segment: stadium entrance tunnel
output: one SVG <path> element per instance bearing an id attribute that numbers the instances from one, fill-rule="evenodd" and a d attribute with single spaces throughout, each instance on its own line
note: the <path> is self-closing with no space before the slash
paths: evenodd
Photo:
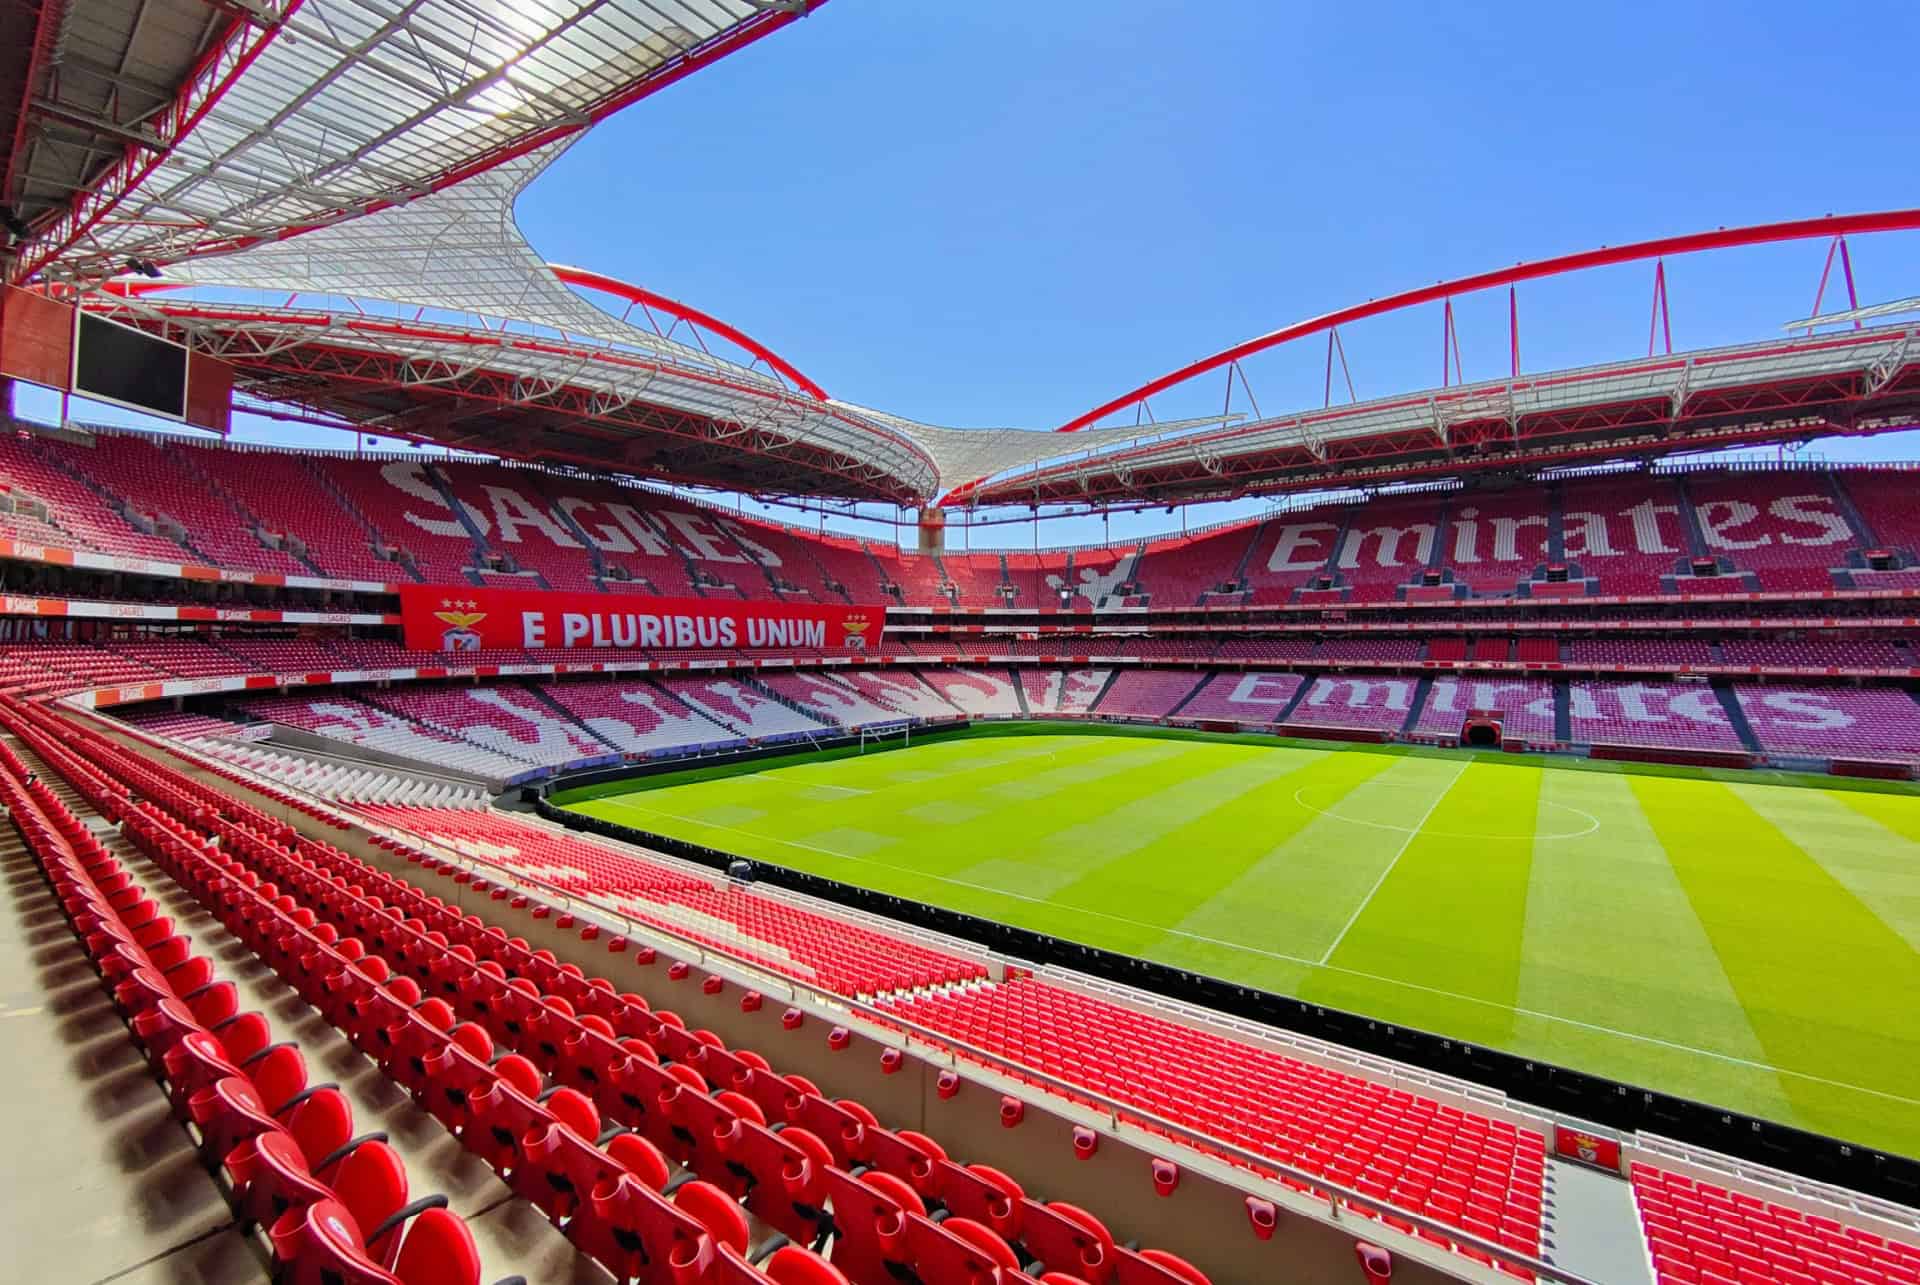
<path id="1" fill-rule="evenodd" d="M 1462 733 L 1462 744 L 1471 748 L 1501 749 L 1503 742 L 1502 724 L 1497 718 L 1485 717 L 1472 717 L 1465 723 Z"/>

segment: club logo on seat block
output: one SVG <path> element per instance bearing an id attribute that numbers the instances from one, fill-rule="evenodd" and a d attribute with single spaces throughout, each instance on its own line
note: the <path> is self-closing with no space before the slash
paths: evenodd
<path id="1" fill-rule="evenodd" d="M 482 647 L 482 637 L 474 627 L 487 616 L 487 612 L 471 610 L 478 604 L 472 601 L 456 601 L 448 599 L 442 601 L 442 609 L 432 614 L 449 627 L 441 633 L 441 650 L 451 652 L 479 651 Z"/>
<path id="2" fill-rule="evenodd" d="M 867 651 L 867 639 L 866 632 L 871 624 L 869 619 L 865 614 L 854 613 L 844 616 L 842 623 L 844 644 L 849 650 Z"/>

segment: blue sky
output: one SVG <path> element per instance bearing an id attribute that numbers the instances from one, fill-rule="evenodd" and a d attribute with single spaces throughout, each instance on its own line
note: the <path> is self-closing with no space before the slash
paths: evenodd
<path id="1" fill-rule="evenodd" d="M 967 5 L 834 0 L 819 12 L 599 126 L 522 197 L 518 218 L 541 253 L 636 281 L 709 310 L 764 340 L 837 395 L 939 424 L 1049 427 L 1154 375 L 1253 334 L 1349 302 L 1522 259 L 1709 227 L 1913 204 L 1910 52 L 1920 40 L 1920 5 L 1645 5 L 1313 5 L 1155 0 L 975 0 Z M 1808 242 L 1668 262 L 1675 347 L 1759 340 L 1810 309 L 1826 245 Z M 1635 265 L 1520 287 L 1522 366 L 1536 371 L 1645 353 L 1652 265 Z M 1432 386 L 1441 378 L 1438 306 L 1357 325 L 1342 334 L 1362 398 Z M 1320 405 L 1326 349 L 1311 341 L 1248 363 L 1254 392 L 1266 412 Z M 1920 235 L 1858 238 L 1851 247 L 1863 303 L 1920 293 Z M 1506 373 L 1505 292 L 1457 301 L 1459 337 L 1469 378 Z M 1219 410 L 1223 381 L 1213 376 L 1154 405 L 1161 419 Z M 1828 456 L 1920 456 L 1911 439 L 1822 446 Z M 1164 529 L 1174 518 L 1114 519 L 1114 530 Z M 1099 533 L 1080 522 L 1041 534 L 1044 543 Z"/>

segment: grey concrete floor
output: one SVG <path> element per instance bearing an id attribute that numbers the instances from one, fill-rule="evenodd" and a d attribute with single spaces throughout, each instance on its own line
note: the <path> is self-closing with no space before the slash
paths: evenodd
<path id="1" fill-rule="evenodd" d="M 0 1174 L 0 1245 L 5 1245 L 4 1275 L 8 1280 L 81 1283 L 160 1282 L 246 1285 L 267 1280 L 264 1260 L 235 1227 L 230 1212 L 79 946 L 40 870 L 10 827 L 0 827 L 0 1044 L 6 1051 L 8 1073 L 0 1082 L 0 1117 L 8 1120 L 11 1162 Z"/>
<path id="2" fill-rule="evenodd" d="M 0 1279 L 85 1285 L 254 1285 L 268 1281 L 264 1248 L 240 1228 L 90 965 L 37 865 L 12 828 L 0 820 L 0 1041 L 12 1066 L 0 1089 L 0 1117 L 12 1123 L 15 1163 L 0 1175 Z M 414 1196 L 442 1192 L 473 1231 L 482 1262 L 482 1282 L 520 1274 L 532 1285 L 608 1285 L 612 1278 L 478 1161 L 163 871 L 121 842 L 110 842 L 118 857 L 239 993 L 241 1007 L 266 1013 L 277 1038 L 300 1044 L 313 1082 L 336 1082 L 353 1105 L 356 1132 L 384 1131 L 406 1166 Z M 57 791 L 83 820 L 90 816 L 83 802 L 64 786 Z"/>

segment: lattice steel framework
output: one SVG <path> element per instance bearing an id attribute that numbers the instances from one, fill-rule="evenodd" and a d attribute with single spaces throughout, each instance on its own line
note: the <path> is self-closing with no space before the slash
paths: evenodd
<path id="1" fill-rule="evenodd" d="M 165 264 L 205 255 L 229 253 L 408 203 L 562 139 L 817 8 L 822 0 L 250 0 L 220 7 L 235 15 L 155 126 L 158 148 L 130 142 L 122 159 L 24 247 L 13 272 L 16 282 L 46 271 L 83 279 L 112 276 L 130 257 Z"/>

